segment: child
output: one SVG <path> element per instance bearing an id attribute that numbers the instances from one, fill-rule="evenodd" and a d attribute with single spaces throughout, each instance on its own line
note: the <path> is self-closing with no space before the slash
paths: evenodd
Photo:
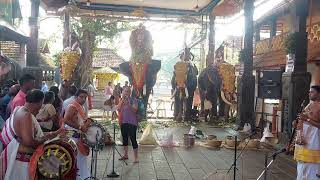
<path id="1" fill-rule="evenodd" d="M 209 121 L 207 120 L 208 114 L 210 119 L 210 113 L 212 108 L 212 104 L 208 99 L 208 95 L 206 94 L 204 102 L 204 111 L 205 115 L 204 113 L 205 117 L 205 122 Z"/>
<path id="2" fill-rule="evenodd" d="M 111 117 L 113 121 L 116 117 L 117 118 L 116 108 L 115 101 L 115 96 L 111 95 L 109 99 L 104 102 L 104 113 L 103 113 L 104 115 L 106 110 L 107 112 L 107 118 L 109 118 L 109 113 L 110 111 L 112 115 L 111 116 L 113 117 Z"/>

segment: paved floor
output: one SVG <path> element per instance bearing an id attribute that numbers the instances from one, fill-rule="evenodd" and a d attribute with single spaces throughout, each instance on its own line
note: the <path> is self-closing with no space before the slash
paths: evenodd
<path id="1" fill-rule="evenodd" d="M 166 135 L 171 131 L 174 135 L 174 140 L 180 143 L 180 147 L 166 148 L 158 146 L 139 146 L 140 163 L 134 164 L 132 160 L 132 150 L 129 146 L 130 152 L 127 166 L 122 162 L 118 161 L 119 156 L 117 152 L 115 155 L 115 169 L 121 176 L 114 179 L 133 180 L 151 180 L 155 179 L 162 180 L 172 179 L 183 180 L 200 180 L 210 176 L 210 180 L 219 180 L 222 178 L 217 178 L 218 175 L 226 175 L 228 170 L 233 163 L 234 155 L 234 151 L 229 149 L 222 148 L 214 150 L 199 146 L 196 146 L 190 149 L 183 148 L 183 134 L 188 133 L 190 126 L 181 124 L 169 123 L 160 123 L 155 129 L 155 135 L 158 140 L 162 139 Z M 252 180 L 257 178 L 263 169 L 265 154 L 269 151 L 265 150 L 245 150 L 237 164 L 238 169 L 236 174 L 237 180 Z M 268 174 L 268 180 L 291 180 L 295 179 L 296 170 L 295 163 L 290 156 L 280 155 L 273 163 Z M 98 159 L 97 175 L 98 179 L 112 179 L 106 176 L 112 171 L 112 147 L 106 147 L 103 151 L 99 152 Z M 207 134 L 213 134 L 222 140 L 229 135 L 235 135 L 238 133 L 228 128 L 215 128 L 206 124 L 200 124 L 197 127 Z M 94 99 L 95 108 L 101 109 L 103 102 L 103 94 L 99 93 Z M 91 111 L 90 115 L 98 117 L 101 116 L 101 111 Z M 117 145 L 117 149 L 122 153 L 122 147 Z M 229 176 L 233 177 L 233 171 L 230 171 Z M 121 136 L 117 134 L 117 140 Z M 87 162 L 90 164 L 90 157 Z M 109 132 L 113 128 L 108 128 Z M 141 133 L 137 134 L 140 138 Z M 233 178 L 225 178 L 225 180 Z"/>
<path id="2" fill-rule="evenodd" d="M 185 180 L 189 179 L 198 180 L 203 179 L 207 176 L 212 175 L 209 179 L 220 180 L 213 175 L 216 173 L 224 175 L 233 162 L 234 154 L 233 150 L 222 148 L 215 150 L 204 148 L 206 147 L 196 146 L 190 149 L 184 148 L 182 142 L 183 134 L 188 132 L 188 127 L 181 127 L 158 128 L 154 131 L 159 140 L 167 133 L 172 131 L 174 135 L 174 139 L 180 143 L 181 147 L 167 148 L 156 146 L 139 146 L 140 163 L 134 164 L 132 160 L 133 155 L 130 147 L 130 152 L 127 166 L 122 162 L 118 161 L 119 156 L 116 152 L 115 161 L 115 170 L 121 175 L 118 179 L 130 180 L 133 179 L 137 180 L 168 179 L 174 179 Z M 266 150 L 246 150 L 238 161 L 237 166 L 238 170 L 236 175 L 238 179 L 244 180 L 249 179 L 257 179 L 264 166 L 264 159 Z M 268 180 L 290 180 L 295 179 L 295 163 L 292 158 L 285 155 L 280 155 L 275 161 L 271 167 L 268 176 Z M 112 179 L 106 176 L 112 171 L 112 147 L 108 147 L 99 153 L 98 158 L 97 177 L 100 179 Z M 234 130 L 228 129 L 207 127 L 203 125 L 199 127 L 203 131 L 208 134 L 213 134 L 217 135 L 219 139 L 224 139 L 225 136 L 235 134 Z M 122 153 L 122 147 L 117 145 L 117 149 Z M 229 176 L 233 176 L 233 171 L 230 171 Z"/>

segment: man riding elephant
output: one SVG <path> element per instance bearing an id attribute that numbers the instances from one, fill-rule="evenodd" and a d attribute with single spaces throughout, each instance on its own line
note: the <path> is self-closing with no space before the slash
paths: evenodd
<path id="1" fill-rule="evenodd" d="M 193 101 L 194 92 L 197 86 L 197 80 L 198 70 L 196 66 L 190 61 L 192 61 L 194 57 L 192 53 L 190 52 L 190 48 L 185 48 L 184 52 L 183 52 L 180 56 L 181 61 L 177 62 L 174 67 L 174 75 L 173 75 L 171 83 L 172 83 L 172 88 L 174 91 L 172 96 L 174 97 L 174 119 L 180 121 L 183 119 L 186 120 L 191 120 L 191 113 Z"/>

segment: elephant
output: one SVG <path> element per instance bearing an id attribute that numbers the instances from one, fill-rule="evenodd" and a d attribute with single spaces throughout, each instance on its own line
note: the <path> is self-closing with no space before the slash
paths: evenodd
<path id="1" fill-rule="evenodd" d="M 196 66 L 191 62 L 193 59 L 193 54 L 191 53 L 189 48 L 186 48 L 184 52 L 180 56 L 181 61 L 177 63 L 176 64 L 174 68 L 176 68 L 175 69 L 171 82 L 173 92 L 172 97 L 173 99 L 174 97 L 174 119 L 178 121 L 181 121 L 182 119 L 187 120 L 191 117 L 191 113 L 193 101 L 194 91 L 196 90 L 197 86 L 197 80 L 198 70 Z"/>
<path id="2" fill-rule="evenodd" d="M 234 86 L 234 78 L 231 78 L 230 82 L 226 82 L 225 83 L 226 79 L 224 79 L 219 71 L 219 65 L 215 64 L 216 65 L 211 65 L 202 70 L 198 78 L 198 84 L 200 93 L 201 103 L 201 112 L 203 112 L 204 108 L 204 101 L 206 97 L 212 104 L 211 115 L 211 116 L 228 117 L 229 117 L 229 115 L 230 107 L 233 111 L 237 108 L 236 107 L 234 99 L 234 90 L 232 86 Z M 227 86 L 224 84 L 228 84 L 228 88 L 233 90 L 225 90 L 224 86 Z M 225 65 L 229 67 L 233 67 L 227 63 L 222 63 Z"/>
<path id="3" fill-rule="evenodd" d="M 151 60 L 148 64 L 147 69 L 144 75 L 142 73 L 141 75 L 145 77 L 144 79 L 143 86 L 141 87 L 135 88 L 134 86 L 132 94 L 136 96 L 137 97 L 142 97 L 143 103 L 145 108 L 146 106 L 147 107 L 149 97 L 154 86 L 156 82 L 157 77 L 157 73 L 158 73 L 161 67 L 161 61 L 159 60 Z M 119 65 L 120 69 L 120 72 L 129 78 L 129 80 L 130 84 L 134 84 L 134 81 L 132 69 L 130 64 L 132 64 L 129 62 L 125 62 Z M 144 113 L 146 116 L 146 108 L 145 109 L 145 113 Z M 145 118 L 147 117 L 142 117 Z"/>

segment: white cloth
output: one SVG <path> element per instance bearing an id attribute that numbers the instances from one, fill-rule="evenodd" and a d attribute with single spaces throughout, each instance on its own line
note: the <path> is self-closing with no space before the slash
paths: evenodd
<path id="1" fill-rule="evenodd" d="M 16 160 L 16 157 L 20 143 L 15 139 L 13 138 L 8 145 L 1 154 L 1 159 L 2 167 L 6 167 L 4 173 L 3 171 L 2 175 L 4 178 L 4 180 L 28 180 L 29 178 L 29 174 L 28 170 L 29 164 L 28 162 L 23 162 Z M 44 135 L 39 124 L 36 119 L 32 114 L 32 122 L 34 125 L 35 132 L 35 137 L 41 137 Z M 24 107 L 22 107 L 10 118 L 8 120 L 12 121 L 12 125 L 13 124 L 14 116 Z M 3 160 L 5 157 L 7 160 L 7 165 Z"/>
<path id="2" fill-rule="evenodd" d="M 51 118 L 57 114 L 56 110 L 52 104 L 43 104 L 42 107 L 36 117 L 38 119 L 44 119 Z M 39 122 L 40 126 L 45 128 L 49 130 L 51 130 L 53 126 L 53 122 L 52 119 L 48 119 L 50 120 L 43 122 Z"/>
<path id="3" fill-rule="evenodd" d="M 320 169 L 320 164 L 316 163 L 311 163 L 297 162 L 297 179 L 295 180 L 318 180 L 320 179 L 316 176 L 317 172 L 318 174 Z"/>
<path id="4" fill-rule="evenodd" d="M 92 84 L 89 84 L 87 88 L 88 95 L 90 96 L 94 96 L 94 93 L 96 89 L 95 88 Z"/>
<path id="5" fill-rule="evenodd" d="M 320 129 L 317 128 L 306 123 L 304 123 L 303 126 L 303 139 L 306 140 L 307 140 L 307 142 L 304 146 L 304 148 L 311 150 L 319 150 L 320 148 Z M 300 161 L 298 161 L 297 164 L 297 180 L 316 180 L 320 179 L 315 176 L 317 175 L 315 174 L 320 173 L 320 164 L 318 163 L 307 163 Z M 297 145 L 295 146 L 301 146 L 299 145 L 295 144 Z"/>
<path id="6" fill-rule="evenodd" d="M 83 155 L 78 151 L 77 156 L 77 168 L 79 169 L 78 172 L 77 180 L 83 180 L 91 176 L 89 170 L 89 169 L 87 165 L 87 157 Z M 78 114 L 78 121 L 79 125 L 83 125 L 84 121 L 84 119 Z M 71 127 L 66 124 L 65 123 L 65 128 L 68 129 L 74 130 L 76 131 L 80 131 L 76 129 Z M 76 143 L 81 139 L 78 138 L 72 138 Z"/>
<path id="7" fill-rule="evenodd" d="M 117 109 L 115 105 L 112 106 L 106 105 L 103 107 L 105 111 L 110 112 L 116 112 Z"/>

